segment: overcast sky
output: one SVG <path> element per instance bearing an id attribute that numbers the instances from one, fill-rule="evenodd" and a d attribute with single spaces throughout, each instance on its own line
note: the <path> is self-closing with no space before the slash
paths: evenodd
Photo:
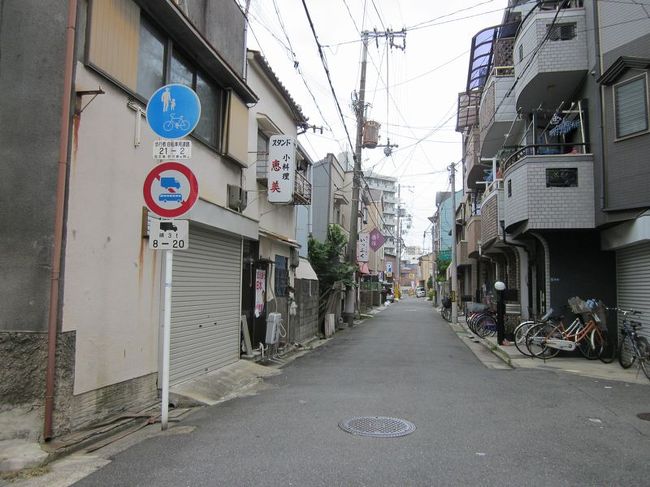
<path id="1" fill-rule="evenodd" d="M 304 0 L 312 20 L 347 128 L 346 132 L 327 78 L 302 0 L 250 0 L 248 48 L 260 50 L 312 124 L 323 127 L 325 132 L 300 136 L 299 140 L 316 162 L 330 152 L 336 154 L 351 150 L 347 134 L 354 145 L 356 134 L 356 124 L 351 105 L 352 94 L 359 89 L 361 58 L 361 31 L 400 31 L 406 27 L 405 50 L 387 47 L 386 39 L 370 42 L 368 52 L 366 102 L 371 103 L 367 118 L 381 123 L 380 144 L 399 144 L 390 157 L 385 156 L 382 148 L 363 149 L 362 168 L 398 178 L 404 207 L 413 216 L 411 229 L 403 236 L 407 245 L 431 247 L 430 233 L 423 240 L 423 233 L 431 230 L 427 216 L 433 215 L 435 192 L 449 190 L 448 164 L 462 159 L 461 135 L 455 131 L 457 94 L 465 89 L 472 36 L 482 29 L 500 23 L 507 0 L 456 0 L 452 2 L 436 0 Z M 461 187 L 459 166 L 457 188 Z M 396 38 L 395 43 L 402 44 L 402 38 Z M 243 7 L 246 0 L 238 0 Z"/>

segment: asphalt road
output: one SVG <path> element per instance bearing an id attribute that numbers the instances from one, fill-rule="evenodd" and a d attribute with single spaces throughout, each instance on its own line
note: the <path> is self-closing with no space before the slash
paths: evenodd
<path id="1" fill-rule="evenodd" d="M 650 386 L 598 380 L 546 370 L 487 368 L 424 299 L 406 298 L 353 329 L 342 331 L 325 345 L 285 366 L 282 374 L 267 380 L 271 387 L 254 396 L 236 399 L 216 406 L 203 408 L 184 420 L 177 435 L 158 435 L 117 454 L 109 464 L 74 485 L 81 486 L 421 486 L 458 485 L 503 486 L 650 485 L 650 423 L 637 418 L 637 413 L 650 412 Z M 338 422 L 356 416 L 384 416 L 405 419 L 417 426 L 413 434 L 397 438 L 374 438 L 355 436 L 339 429 Z"/>

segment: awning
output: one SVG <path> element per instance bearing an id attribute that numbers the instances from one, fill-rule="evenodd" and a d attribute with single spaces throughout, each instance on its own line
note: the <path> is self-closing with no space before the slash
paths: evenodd
<path id="1" fill-rule="evenodd" d="M 362 274 L 370 274 L 370 272 L 368 264 L 364 262 L 360 263 L 359 264 L 359 272 Z"/>
<path id="2" fill-rule="evenodd" d="M 314 280 L 318 280 L 318 277 L 310 263 L 307 259 L 301 257 L 299 261 L 299 265 L 296 269 L 295 274 L 295 278 L 297 279 Z"/>
<path id="3" fill-rule="evenodd" d="M 259 233 L 260 236 L 264 237 L 284 243 L 294 248 L 300 248 L 301 246 L 297 241 L 270 231 L 260 228 Z"/>

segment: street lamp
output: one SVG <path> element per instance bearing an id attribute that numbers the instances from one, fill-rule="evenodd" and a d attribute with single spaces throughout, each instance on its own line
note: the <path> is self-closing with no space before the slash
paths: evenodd
<path id="1" fill-rule="evenodd" d="M 497 341 L 498 345 L 503 345 L 504 343 L 505 328 L 504 323 L 505 308 L 504 297 L 503 292 L 505 291 L 506 287 L 505 283 L 501 281 L 496 281 L 494 284 L 494 289 L 496 290 L 497 300 L 497 317 L 496 321 L 497 329 Z"/>

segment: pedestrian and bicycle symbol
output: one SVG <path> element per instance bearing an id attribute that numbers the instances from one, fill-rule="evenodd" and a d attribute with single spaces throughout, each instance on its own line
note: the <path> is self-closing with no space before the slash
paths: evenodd
<path id="1" fill-rule="evenodd" d="M 158 89 L 149 99 L 146 112 L 148 124 L 155 133 L 166 139 L 175 139 L 183 137 L 192 132 L 200 120 L 201 108 L 200 101 L 197 94 L 190 88 L 181 84 L 169 84 Z"/>
<path id="2" fill-rule="evenodd" d="M 188 167 L 176 162 L 167 162 L 154 167 L 146 177 L 143 188 L 143 194 L 146 205 L 152 212 L 164 218 L 173 218 L 181 216 L 190 210 L 197 200 L 198 194 L 198 183 L 196 177 Z"/>

